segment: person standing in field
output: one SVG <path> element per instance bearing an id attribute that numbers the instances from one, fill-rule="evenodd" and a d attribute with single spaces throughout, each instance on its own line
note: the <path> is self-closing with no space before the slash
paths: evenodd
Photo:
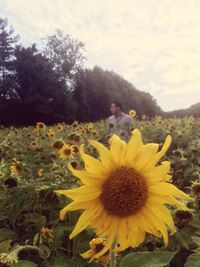
<path id="1" fill-rule="evenodd" d="M 133 118 L 127 114 L 123 112 L 122 107 L 122 105 L 118 102 L 113 102 L 111 105 L 110 110 L 112 114 L 107 120 L 106 129 L 107 134 L 116 134 L 121 137 L 125 140 L 127 141 L 130 137 L 133 124 Z"/>

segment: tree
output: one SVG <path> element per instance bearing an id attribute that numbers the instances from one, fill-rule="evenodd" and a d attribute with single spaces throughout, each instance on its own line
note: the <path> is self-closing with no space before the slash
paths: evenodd
<path id="1" fill-rule="evenodd" d="M 10 94 L 14 92 L 13 91 L 15 86 L 15 80 L 14 59 L 14 53 L 15 45 L 19 39 L 19 35 L 13 36 L 14 32 L 13 28 L 8 26 L 8 22 L 7 19 L 4 19 L 0 18 L 0 96 L 3 97 L 10 97 Z"/>
<path id="2" fill-rule="evenodd" d="M 77 118 L 82 121 L 93 121 L 105 118 L 110 115 L 110 105 L 113 101 L 117 101 L 121 102 L 125 112 L 126 112 L 130 109 L 135 109 L 138 115 L 146 114 L 147 116 L 152 117 L 156 115 L 160 115 L 162 111 L 150 94 L 148 93 L 137 90 L 131 83 L 127 81 L 117 74 L 112 71 L 105 71 L 99 67 L 95 66 L 92 70 L 88 69 L 80 71 L 77 76 L 77 82 L 74 94 L 76 100 L 78 104 L 77 114 Z"/>
<path id="3" fill-rule="evenodd" d="M 52 62 L 54 66 L 54 70 L 59 77 L 59 81 L 63 81 L 73 90 L 75 83 L 75 75 L 83 66 L 85 60 L 84 51 L 84 44 L 76 39 L 72 38 L 70 35 L 66 34 L 59 30 L 56 30 L 55 34 L 48 36 L 43 39 L 45 45 L 43 53 Z"/>
<path id="4" fill-rule="evenodd" d="M 53 64 L 43 55 L 37 49 L 35 45 L 30 46 L 32 47 L 25 48 L 21 46 L 17 46 L 15 50 L 15 57 L 16 59 L 14 65 L 16 73 L 16 84 L 15 91 L 17 96 L 16 99 L 8 99 L 2 103 L 1 109 L 4 109 L 1 113 L 3 117 L 1 118 L 4 122 L 4 124 L 8 123 L 15 124 L 32 124 L 38 121 L 43 121 L 47 123 L 53 123 L 63 121 L 70 122 L 74 119 L 75 105 L 72 92 L 66 89 L 66 86 L 63 81 L 59 81 L 58 76 L 53 69 Z"/>

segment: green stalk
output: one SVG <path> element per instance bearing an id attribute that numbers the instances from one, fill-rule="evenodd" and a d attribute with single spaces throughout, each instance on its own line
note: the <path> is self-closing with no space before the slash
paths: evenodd
<path id="1" fill-rule="evenodd" d="M 109 267 L 116 267 L 116 256 L 113 250 L 114 250 L 115 246 L 116 246 L 116 242 L 113 242 L 113 244 L 110 250 L 110 263 Z"/>

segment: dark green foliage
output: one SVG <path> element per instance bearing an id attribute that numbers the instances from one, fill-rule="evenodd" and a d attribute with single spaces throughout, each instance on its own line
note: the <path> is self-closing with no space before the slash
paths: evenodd
<path id="1" fill-rule="evenodd" d="M 156 115 L 161 115 L 162 111 L 155 101 L 149 93 L 143 92 L 138 90 L 130 83 L 117 74 L 111 71 L 105 71 L 99 67 L 95 66 L 92 70 L 88 69 L 80 71 L 77 76 L 77 84 L 75 90 L 75 98 L 78 104 L 78 109 L 77 118 L 81 121 L 95 121 L 107 117 L 110 113 L 110 104 L 114 101 L 118 101 L 122 103 L 123 108 L 126 112 L 130 109 L 136 109 L 138 116 L 146 113 L 149 117 L 153 117 Z"/>
<path id="2" fill-rule="evenodd" d="M 3 96 L 7 98 L 8 94 L 12 94 L 13 89 L 15 86 L 15 78 L 14 59 L 14 54 L 15 44 L 18 40 L 20 36 L 13 36 L 14 32 L 12 27 L 9 28 L 7 19 L 4 19 L 0 18 L 0 96 L 2 97 Z"/>

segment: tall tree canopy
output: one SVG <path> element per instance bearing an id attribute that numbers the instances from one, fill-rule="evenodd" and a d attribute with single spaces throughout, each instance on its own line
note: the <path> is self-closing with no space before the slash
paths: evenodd
<path id="1" fill-rule="evenodd" d="M 61 81 L 65 81 L 65 83 L 73 89 L 75 84 L 75 75 L 79 70 L 83 68 L 85 59 L 84 52 L 84 44 L 76 39 L 67 34 L 64 34 L 61 30 L 56 30 L 55 34 L 47 36 L 43 41 L 45 46 L 43 51 L 45 56 L 53 63 L 54 69 L 58 76 Z"/>
<path id="2" fill-rule="evenodd" d="M 15 45 L 19 39 L 19 35 L 14 35 L 14 31 L 12 27 L 9 27 L 7 19 L 4 19 L 0 18 L 0 96 L 3 97 L 9 97 L 9 93 L 12 93 L 13 89 L 15 86 L 15 79 L 14 58 L 14 53 Z"/>

